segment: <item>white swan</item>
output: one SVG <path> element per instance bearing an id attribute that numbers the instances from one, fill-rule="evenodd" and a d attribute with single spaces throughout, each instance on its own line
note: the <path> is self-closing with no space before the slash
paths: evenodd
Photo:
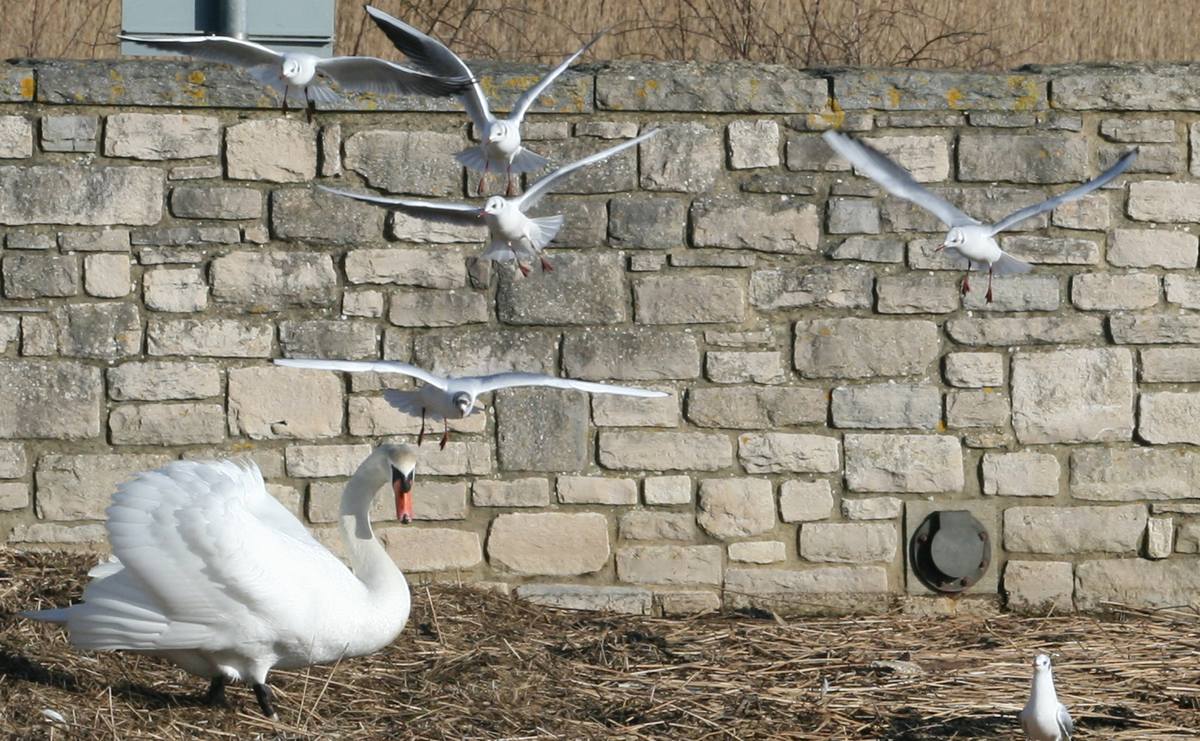
<path id="1" fill-rule="evenodd" d="M 295 668 L 373 653 L 392 642 L 405 626 L 411 608 L 408 583 L 373 534 L 368 513 L 376 493 L 390 481 L 401 521 L 411 521 L 416 449 L 406 445 L 384 445 L 376 448 L 357 470 L 343 492 L 339 520 L 351 569 L 312 537 L 302 524 L 267 492 L 260 472 L 253 463 L 177 461 L 118 486 L 108 513 L 107 529 L 115 558 L 92 569 L 82 603 L 63 608 L 22 613 L 27 617 L 66 625 L 72 645 L 86 649 L 131 651 L 161 656 L 193 674 L 210 679 L 209 704 L 224 702 L 224 687 L 229 680 L 251 683 L 264 714 L 276 717 L 266 673 L 273 668 Z"/>

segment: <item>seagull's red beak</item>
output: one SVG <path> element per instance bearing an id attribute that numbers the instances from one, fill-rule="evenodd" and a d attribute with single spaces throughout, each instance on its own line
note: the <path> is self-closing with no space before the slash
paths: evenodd
<path id="1" fill-rule="evenodd" d="M 412 471 L 406 476 L 393 466 L 392 471 L 392 484 L 395 500 L 396 517 L 402 523 L 406 524 L 411 522 L 413 518 L 413 504 L 412 499 L 413 477 Z"/>

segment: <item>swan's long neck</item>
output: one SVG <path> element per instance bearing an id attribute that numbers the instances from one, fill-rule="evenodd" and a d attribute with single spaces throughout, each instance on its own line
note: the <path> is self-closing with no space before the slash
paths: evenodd
<path id="1" fill-rule="evenodd" d="M 390 467 L 376 455 L 372 455 L 361 464 L 345 488 L 341 501 L 339 522 L 352 570 L 370 591 L 375 592 L 402 588 L 407 592 L 407 584 L 402 574 L 374 535 L 369 516 L 371 504 L 377 492 L 389 482 Z"/>

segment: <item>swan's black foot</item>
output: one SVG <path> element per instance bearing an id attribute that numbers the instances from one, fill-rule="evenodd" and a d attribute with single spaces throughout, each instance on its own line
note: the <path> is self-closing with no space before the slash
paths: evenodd
<path id="1" fill-rule="evenodd" d="M 273 694 L 270 688 L 264 684 L 255 684 L 253 688 L 256 698 L 264 714 L 271 720 L 277 720 L 278 716 L 273 705 Z"/>
<path id="2" fill-rule="evenodd" d="M 223 674 L 212 678 L 205 700 L 207 705 L 211 707 L 224 706 L 226 702 L 225 688 L 228 682 L 227 678 Z"/>

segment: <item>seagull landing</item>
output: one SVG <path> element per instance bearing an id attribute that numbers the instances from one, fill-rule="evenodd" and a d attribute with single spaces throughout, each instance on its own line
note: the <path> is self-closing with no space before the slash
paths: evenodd
<path id="1" fill-rule="evenodd" d="M 608 384 L 561 378 L 542 374 L 511 372 L 482 376 L 468 376 L 462 377 L 440 376 L 406 363 L 391 361 L 352 361 L 309 359 L 278 359 L 273 362 L 281 366 L 335 371 L 397 373 L 417 379 L 423 384 L 415 391 L 386 390 L 383 397 L 393 406 L 412 415 L 420 414 L 422 422 L 417 445 L 423 442 L 427 414 L 443 420 L 444 430 L 439 447 L 444 448 L 449 438 L 448 419 L 464 419 L 475 411 L 477 396 L 500 389 L 532 386 L 558 388 L 594 393 L 650 398 L 667 397 L 665 392 Z"/>
<path id="2" fill-rule="evenodd" d="M 476 195 L 483 195 L 487 175 L 490 170 L 504 170 L 507 176 L 506 197 L 514 194 L 513 173 L 538 171 L 548 164 L 548 159 L 523 147 L 520 130 L 524 117 L 535 102 L 564 71 L 599 39 L 603 31 L 544 76 L 538 83 L 524 92 L 517 101 L 507 118 L 498 119 L 490 111 L 486 97 L 470 69 L 464 61 L 443 44 L 409 25 L 375 8 L 367 6 L 366 11 L 399 50 L 407 56 L 416 67 L 436 75 L 454 78 L 465 77 L 473 82 L 460 94 L 464 106 L 482 142 L 459 153 L 455 158 L 469 169 L 482 172 Z"/>
<path id="3" fill-rule="evenodd" d="M 822 136 L 830 147 L 852 164 L 856 170 L 867 176 L 893 195 L 913 203 L 930 212 L 950 228 L 942 244 L 938 249 L 967 259 L 967 267 L 961 286 L 963 295 L 970 291 L 969 273 L 972 268 L 981 270 L 985 264 L 988 269 L 987 303 L 992 303 L 992 274 L 1026 273 L 1032 269 L 1030 265 L 1003 252 L 995 240 L 996 235 L 1022 221 L 1079 198 L 1105 185 L 1127 169 L 1136 158 L 1137 150 L 1131 150 L 1097 178 L 1041 202 L 1016 211 L 992 225 L 983 224 L 919 184 L 910 174 L 886 156 L 863 141 L 856 140 L 834 131 L 826 131 Z"/>
<path id="4" fill-rule="evenodd" d="M 566 165 L 539 179 L 521 195 L 513 198 L 492 196 L 480 207 L 472 204 L 384 197 L 318 186 L 323 190 L 339 195 L 399 210 L 432 221 L 464 225 L 484 223 L 489 229 L 489 243 L 479 259 L 505 262 L 514 261 L 523 275 L 529 275 L 532 258 L 539 259 L 543 272 L 550 272 L 554 269 L 542 252 L 565 223 L 562 214 L 545 217 L 529 217 L 524 213 L 539 202 L 561 178 L 585 166 L 598 162 L 637 145 L 657 134 L 659 130 L 653 129 L 639 136 Z"/>

